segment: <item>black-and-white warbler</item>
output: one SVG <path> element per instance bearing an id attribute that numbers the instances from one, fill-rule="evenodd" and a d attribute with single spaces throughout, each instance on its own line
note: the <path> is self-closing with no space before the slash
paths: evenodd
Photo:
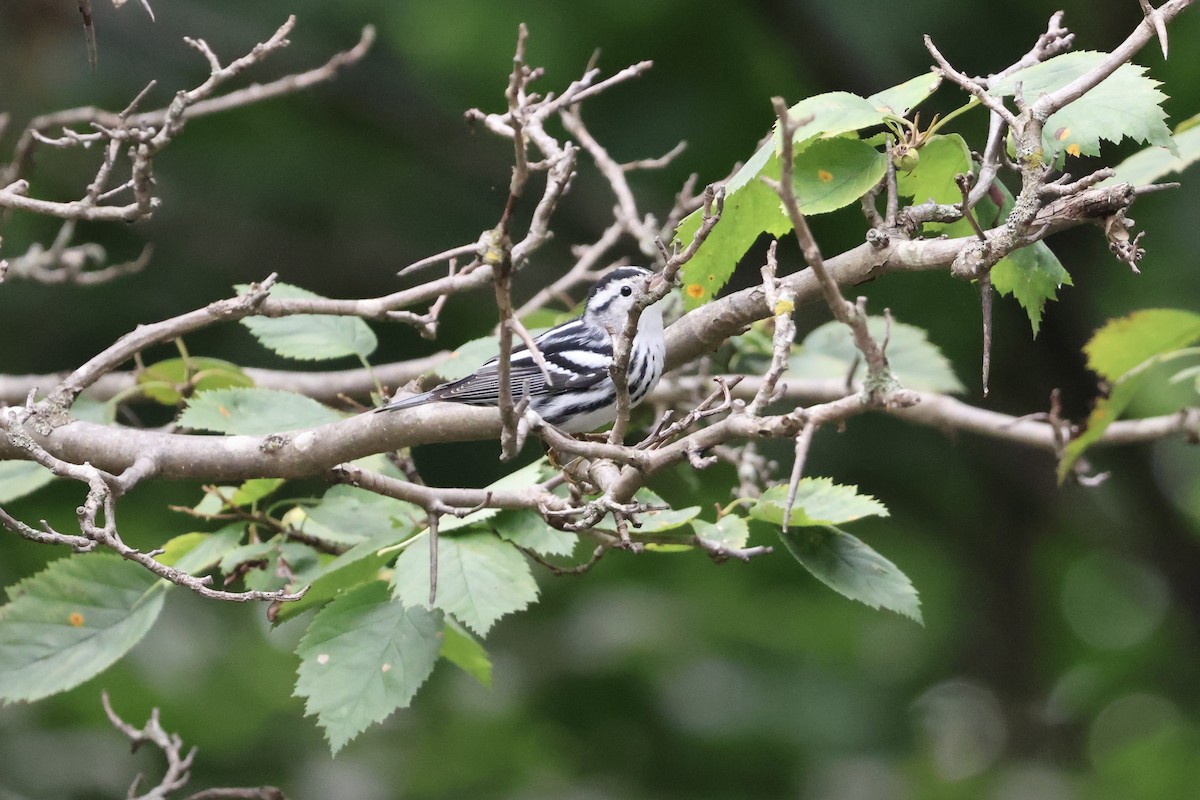
<path id="1" fill-rule="evenodd" d="M 528 394 L 530 408 L 548 422 L 570 433 L 587 432 L 613 421 L 616 416 L 616 391 L 610 376 L 615 341 L 620 337 L 636 304 L 662 276 L 642 267 L 621 267 L 601 277 L 588 294 L 583 315 L 544 332 L 534 340 L 546 364 L 549 382 L 527 348 L 514 345 L 510 363 L 510 389 L 515 404 Z M 632 344 L 628 370 L 628 386 L 631 405 L 636 405 L 651 391 L 661 377 L 665 359 L 665 344 L 661 309 L 655 303 L 643 309 Z M 472 374 L 421 394 L 394 400 L 378 410 L 404 409 L 434 401 L 458 402 L 473 405 L 496 406 L 499 400 L 498 362 L 494 357 Z"/>

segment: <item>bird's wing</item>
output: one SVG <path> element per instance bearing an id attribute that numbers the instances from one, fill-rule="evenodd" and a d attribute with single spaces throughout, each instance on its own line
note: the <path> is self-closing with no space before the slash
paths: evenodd
<path id="1" fill-rule="evenodd" d="M 590 387 L 607 378 L 612 358 L 611 342 L 606 332 L 584 324 L 581 320 L 574 320 L 549 330 L 534 340 L 544 358 L 551 380 L 548 385 L 545 376 L 524 344 L 514 348 L 510 362 L 510 384 L 514 397 L 554 394 Z M 495 404 L 499 397 L 499 373 L 496 359 L 492 359 L 470 375 L 432 391 L 429 399 L 474 403 Z"/>

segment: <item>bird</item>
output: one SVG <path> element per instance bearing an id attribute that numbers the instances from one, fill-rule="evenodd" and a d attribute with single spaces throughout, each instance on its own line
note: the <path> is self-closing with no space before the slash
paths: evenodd
<path id="1" fill-rule="evenodd" d="M 513 348 L 510 360 L 510 390 L 515 404 L 528 394 L 529 408 L 566 433 L 586 433 L 616 420 L 616 390 L 609 372 L 613 360 L 614 344 L 625 329 L 633 309 L 650 291 L 656 290 L 666 278 L 643 267 L 623 266 L 602 275 L 588 293 L 582 315 L 543 332 L 533 340 L 545 363 L 550 382 L 524 343 Z M 633 340 L 627 375 L 631 408 L 643 400 L 659 381 L 665 364 L 665 341 L 661 309 L 657 302 L 643 308 Z M 376 411 L 397 411 L 437 401 L 496 407 L 499 402 L 498 357 L 491 359 L 470 375 L 417 395 L 394 399 Z"/>

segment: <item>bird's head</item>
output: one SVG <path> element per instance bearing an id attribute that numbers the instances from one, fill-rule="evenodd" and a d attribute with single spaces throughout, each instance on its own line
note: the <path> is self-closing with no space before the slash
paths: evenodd
<path id="1" fill-rule="evenodd" d="M 606 274 L 593 286 L 586 300 L 584 315 L 588 321 L 605 329 L 614 337 L 623 331 L 633 309 L 651 290 L 656 289 L 663 281 L 662 273 L 655 273 L 643 267 L 626 266 L 616 269 Z M 647 314 L 662 319 L 659 310 L 652 306 L 643 311 L 642 319 L 648 321 Z"/>

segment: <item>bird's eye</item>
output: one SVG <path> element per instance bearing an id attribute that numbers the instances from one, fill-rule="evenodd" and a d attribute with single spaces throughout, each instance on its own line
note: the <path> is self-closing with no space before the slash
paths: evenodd
<path id="1" fill-rule="evenodd" d="M 626 285 L 621 287 L 620 291 L 623 296 L 627 297 L 631 295 L 633 291 L 632 286 Z"/>

